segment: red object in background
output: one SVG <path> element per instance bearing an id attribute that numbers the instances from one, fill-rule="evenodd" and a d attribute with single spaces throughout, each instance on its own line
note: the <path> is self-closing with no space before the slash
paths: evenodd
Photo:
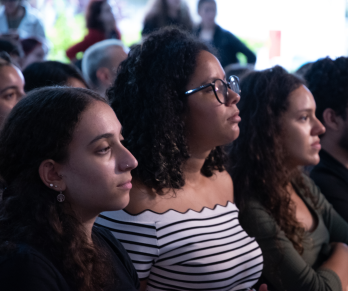
<path id="1" fill-rule="evenodd" d="M 271 59 L 275 57 L 279 57 L 281 54 L 281 31 L 277 30 L 271 30 L 270 33 L 270 44 L 269 55 L 269 59 Z"/>

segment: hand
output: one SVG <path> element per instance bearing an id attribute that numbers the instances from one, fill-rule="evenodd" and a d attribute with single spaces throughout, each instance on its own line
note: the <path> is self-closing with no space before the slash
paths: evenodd
<path id="1" fill-rule="evenodd" d="M 259 290 L 258 291 L 268 291 L 267 286 L 266 284 L 262 284 L 259 288 Z M 250 291 L 257 291 L 255 289 L 250 289 Z M 348 291 L 347 289 L 346 291 Z"/>

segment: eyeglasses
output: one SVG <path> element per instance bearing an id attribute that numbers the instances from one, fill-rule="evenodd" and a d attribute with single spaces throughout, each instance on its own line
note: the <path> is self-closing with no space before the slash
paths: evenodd
<path id="1" fill-rule="evenodd" d="M 212 87 L 216 98 L 219 103 L 223 104 L 227 104 L 231 101 L 232 95 L 228 93 L 228 88 L 229 88 L 233 91 L 238 94 L 240 94 L 239 78 L 233 75 L 228 78 L 228 82 L 227 83 L 221 79 L 217 79 L 211 83 L 203 85 L 197 88 L 189 90 L 190 91 L 185 92 L 185 95 L 188 96 L 206 88 L 210 86 Z"/>

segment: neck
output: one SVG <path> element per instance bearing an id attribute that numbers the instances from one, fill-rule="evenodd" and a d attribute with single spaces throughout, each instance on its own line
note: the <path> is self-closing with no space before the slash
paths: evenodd
<path id="1" fill-rule="evenodd" d="M 201 170 L 206 159 L 210 153 L 210 149 L 209 151 L 203 151 L 192 153 L 191 152 L 191 157 L 185 162 L 183 172 L 184 170 L 185 182 L 187 184 L 195 184 L 199 183 L 199 182 L 202 177 Z"/>
<path id="2" fill-rule="evenodd" d="M 179 11 L 180 10 L 169 8 L 168 11 L 168 16 L 170 16 L 170 17 L 175 19 L 176 18 L 178 17 Z"/>
<path id="3" fill-rule="evenodd" d="M 202 30 L 211 30 L 215 29 L 215 22 L 211 23 L 206 23 L 202 22 L 201 25 Z"/>
<path id="4" fill-rule="evenodd" d="M 18 17 L 21 15 L 22 11 L 21 6 L 18 6 L 14 11 L 10 13 L 8 12 L 6 12 L 6 15 L 9 17 L 13 17 L 11 18 Z"/>
<path id="5" fill-rule="evenodd" d="M 335 139 L 329 138 L 328 136 L 324 136 L 321 140 L 322 149 L 324 149 L 326 151 L 337 160 L 342 164 L 348 169 L 348 151 L 342 148 Z"/>

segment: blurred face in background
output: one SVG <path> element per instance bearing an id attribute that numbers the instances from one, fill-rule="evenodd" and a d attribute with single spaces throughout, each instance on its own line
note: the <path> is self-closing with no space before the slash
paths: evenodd
<path id="1" fill-rule="evenodd" d="M 20 70 L 14 66 L 10 65 L 0 65 L 0 128 L 2 128 L 5 120 L 15 105 L 23 98 L 25 94 L 24 89 L 24 78 Z"/>
<path id="2" fill-rule="evenodd" d="M 172 10 L 180 10 L 181 2 L 181 0 L 165 0 L 169 9 Z"/>
<path id="3" fill-rule="evenodd" d="M 208 2 L 203 2 L 200 6 L 198 12 L 202 19 L 202 24 L 206 26 L 211 26 L 215 24 L 216 10 L 217 9 L 216 4 L 214 1 L 206 1 Z"/>
<path id="4" fill-rule="evenodd" d="M 116 23 L 115 18 L 110 5 L 106 2 L 102 5 L 99 18 L 104 24 L 106 31 L 110 31 L 115 29 Z"/>
<path id="5" fill-rule="evenodd" d="M 16 13 L 19 6 L 20 2 L 19 0 L 3 0 L 0 2 L 4 5 L 6 14 L 11 15 L 15 14 Z"/>
<path id="6" fill-rule="evenodd" d="M 44 49 L 42 44 L 39 44 L 35 46 L 35 47 L 30 53 L 23 58 L 22 65 L 22 70 L 24 69 L 31 64 L 37 62 L 41 62 L 45 60 L 46 53 Z"/>

